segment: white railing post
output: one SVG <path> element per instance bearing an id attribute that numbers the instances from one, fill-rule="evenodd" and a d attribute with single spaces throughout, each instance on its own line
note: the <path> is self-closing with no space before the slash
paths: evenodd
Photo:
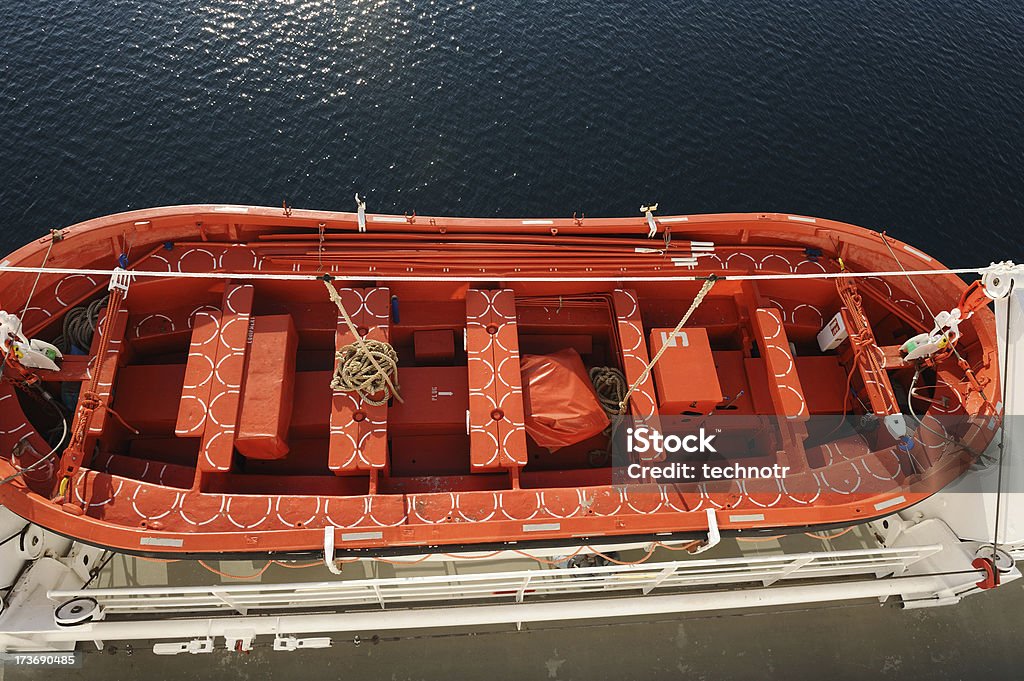
<path id="1" fill-rule="evenodd" d="M 656 588 L 667 579 L 676 572 L 678 565 L 674 564 L 666 567 L 660 572 L 652 582 L 643 587 L 642 592 L 645 596 Z"/>
<path id="2" fill-rule="evenodd" d="M 516 603 L 522 603 L 524 599 L 526 590 L 530 582 L 532 577 L 532 573 L 528 573 L 525 577 L 521 585 L 516 594 L 516 598 L 515 599 Z"/>
<path id="3" fill-rule="evenodd" d="M 815 560 L 816 556 L 812 555 L 804 555 L 792 561 L 789 565 L 782 568 L 774 575 L 765 578 L 761 581 L 764 587 L 768 587 L 780 580 L 790 576 Z"/>
<path id="4" fill-rule="evenodd" d="M 231 598 L 225 593 L 222 591 L 213 590 L 211 593 L 230 607 L 242 615 L 248 615 L 248 608 L 237 603 L 238 602 Z"/>

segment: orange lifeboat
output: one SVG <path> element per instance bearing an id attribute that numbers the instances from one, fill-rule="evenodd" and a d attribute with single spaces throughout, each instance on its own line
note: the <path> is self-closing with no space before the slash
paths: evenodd
<path id="1" fill-rule="evenodd" d="M 0 269 L 5 359 L 0 395 L 0 504 L 34 523 L 84 542 L 127 552 L 189 556 L 318 552 L 328 532 L 342 553 L 415 553 L 535 542 L 584 543 L 654 537 L 694 538 L 709 532 L 709 517 L 721 532 L 779 532 L 848 525 L 906 509 L 959 477 L 987 447 L 1001 418 L 994 318 L 982 293 L 924 253 L 883 234 L 833 221 L 780 214 L 736 214 L 605 219 L 470 219 L 206 205 L 158 208 L 104 217 L 53 232 L 10 255 Z"/>

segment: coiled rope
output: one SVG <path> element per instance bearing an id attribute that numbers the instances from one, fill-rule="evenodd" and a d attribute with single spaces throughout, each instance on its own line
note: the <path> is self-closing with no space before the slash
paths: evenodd
<path id="1" fill-rule="evenodd" d="M 627 388 L 626 380 L 622 371 L 614 367 L 592 367 L 589 371 L 589 375 L 602 407 L 608 415 L 618 415 L 620 406 L 626 394 Z"/>
<path id="2" fill-rule="evenodd" d="M 69 352 L 72 345 L 84 351 L 88 351 L 91 347 L 92 340 L 97 326 L 100 311 L 108 305 L 108 297 L 104 296 L 86 305 L 76 307 L 65 314 L 62 326 L 62 333 L 55 339 L 54 344 L 63 353 Z"/>
<path id="3" fill-rule="evenodd" d="M 341 348 L 336 354 L 336 362 L 331 385 L 332 390 L 357 392 L 365 403 L 374 406 L 383 406 L 393 395 L 399 402 L 403 402 L 396 385 L 397 381 L 398 358 L 397 353 L 389 343 L 376 340 L 367 340 L 362 337 L 344 306 L 340 294 L 332 283 L 330 275 L 324 275 L 322 279 L 330 297 L 337 307 L 350 332 L 357 341 Z"/>
<path id="4" fill-rule="evenodd" d="M 397 353 L 391 345 L 385 342 L 371 339 L 366 340 L 360 339 L 357 343 L 346 345 L 336 353 L 336 366 L 331 385 L 332 390 L 353 391 L 358 392 L 365 403 L 375 406 L 385 405 L 392 395 L 393 382 L 389 379 L 397 376 Z M 383 395 L 375 399 L 372 395 Z"/>
<path id="5" fill-rule="evenodd" d="M 599 366 L 590 368 L 589 375 L 593 386 L 603 409 L 610 418 L 608 426 L 603 430 L 603 434 L 609 437 L 605 449 L 593 449 L 588 454 L 588 461 L 592 467 L 598 467 L 606 465 L 613 452 L 614 434 L 623 419 L 619 412 L 619 406 L 624 398 L 627 388 L 626 379 L 622 371 L 614 367 Z"/>

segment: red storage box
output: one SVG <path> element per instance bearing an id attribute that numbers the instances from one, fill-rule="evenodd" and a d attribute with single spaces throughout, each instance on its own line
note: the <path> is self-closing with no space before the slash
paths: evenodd
<path id="1" fill-rule="evenodd" d="M 707 333 L 704 328 L 685 328 L 674 338 L 670 337 L 673 329 L 652 329 L 650 337 L 650 351 L 652 359 L 670 339 L 672 343 L 652 369 L 659 405 L 659 412 L 664 415 L 693 414 L 707 414 L 724 400 Z"/>

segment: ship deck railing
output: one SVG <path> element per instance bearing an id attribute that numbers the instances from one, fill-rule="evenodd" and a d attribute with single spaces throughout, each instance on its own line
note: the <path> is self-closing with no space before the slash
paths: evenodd
<path id="1" fill-rule="evenodd" d="M 781 580 L 849 579 L 867 575 L 879 578 L 905 574 L 910 566 L 942 550 L 941 544 L 907 548 L 886 548 L 746 557 L 731 559 L 678 560 L 627 565 L 506 571 L 489 573 L 352 579 L 324 582 L 273 584 L 224 584 L 203 586 L 130 587 L 51 590 L 47 596 L 56 603 L 86 596 L 97 601 L 108 619 L 123 615 L 166 613 L 227 613 L 244 615 L 281 609 L 290 610 L 409 607 L 463 601 L 497 601 L 521 603 L 529 599 L 571 599 L 595 594 L 647 595 L 656 592 L 661 594 L 710 587 L 747 584 L 753 587 L 768 587 Z"/>

